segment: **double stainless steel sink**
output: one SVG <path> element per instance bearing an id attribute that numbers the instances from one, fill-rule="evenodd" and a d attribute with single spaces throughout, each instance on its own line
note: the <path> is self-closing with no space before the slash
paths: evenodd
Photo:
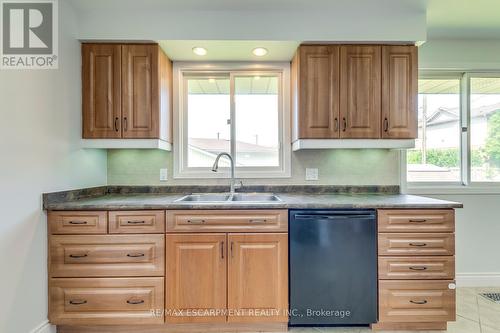
<path id="1" fill-rule="evenodd" d="M 255 203 L 268 203 L 279 202 L 282 200 L 274 194 L 270 193 L 233 193 L 235 194 L 227 193 L 202 193 L 200 194 L 192 194 L 186 195 L 174 201 L 176 202 L 195 203 L 234 203 L 238 202 Z"/>

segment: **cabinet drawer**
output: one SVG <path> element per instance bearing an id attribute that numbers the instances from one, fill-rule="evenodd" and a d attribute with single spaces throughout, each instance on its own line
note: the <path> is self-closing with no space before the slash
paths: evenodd
<path id="1" fill-rule="evenodd" d="M 107 234 L 107 211 L 48 211 L 48 219 L 49 233 L 54 234 Z"/>
<path id="2" fill-rule="evenodd" d="M 454 234 L 438 233 L 380 233 L 378 236 L 378 249 L 379 255 L 441 255 L 445 256 L 454 255 Z"/>
<path id="3" fill-rule="evenodd" d="M 287 210 L 172 210 L 167 212 L 167 232 L 212 232 L 216 231 L 225 232 L 240 232 L 244 231 L 261 232 L 287 231 L 288 227 L 288 215 Z"/>
<path id="4" fill-rule="evenodd" d="M 452 256 L 435 256 L 433 257 L 379 257 L 378 262 L 378 267 L 379 279 L 454 279 L 455 275 L 455 258 Z"/>
<path id="5" fill-rule="evenodd" d="M 378 228 L 379 232 L 454 232 L 454 209 L 439 210 L 431 209 L 426 210 L 420 209 L 422 210 L 378 210 Z"/>
<path id="6" fill-rule="evenodd" d="M 132 276 L 159 276 L 164 274 L 164 235 L 56 235 L 52 235 L 50 239 L 50 253 L 49 257 L 50 271 L 50 276 L 55 277 Z"/>
<path id="7" fill-rule="evenodd" d="M 454 284 L 454 280 L 442 281 L 419 280 L 397 281 L 383 280 L 379 282 L 379 322 L 443 322 L 455 320 L 455 289 L 449 289 L 449 284 Z"/>
<path id="8" fill-rule="evenodd" d="M 161 276 L 156 278 L 59 278 L 51 279 L 49 285 L 49 319 L 52 324 L 61 325 L 79 325 L 120 324 L 163 324 L 164 294 L 164 280 Z"/>
<path id="9" fill-rule="evenodd" d="M 111 234 L 132 233 L 130 234 L 139 233 L 165 233 L 165 212 L 163 211 L 153 210 L 149 211 L 113 211 L 109 212 L 109 233 Z"/>

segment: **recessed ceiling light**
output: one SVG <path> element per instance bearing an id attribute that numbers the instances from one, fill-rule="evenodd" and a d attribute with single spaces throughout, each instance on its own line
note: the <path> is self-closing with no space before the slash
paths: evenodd
<path id="1" fill-rule="evenodd" d="M 201 47 L 193 47 L 192 49 L 193 53 L 197 54 L 195 55 L 203 56 L 207 54 L 207 50 L 205 48 Z"/>
<path id="2" fill-rule="evenodd" d="M 261 47 L 256 47 L 258 48 L 254 48 L 252 52 L 255 56 L 260 56 L 258 57 L 265 56 L 268 52 L 269 51 L 265 48 Z"/>

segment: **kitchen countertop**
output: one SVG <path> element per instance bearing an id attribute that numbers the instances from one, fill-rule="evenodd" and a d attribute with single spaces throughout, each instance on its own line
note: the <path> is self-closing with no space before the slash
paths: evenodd
<path id="1" fill-rule="evenodd" d="M 68 192 L 58 192 L 56 201 L 50 194 L 44 194 L 44 208 L 48 210 L 130 210 L 153 209 L 319 209 L 348 208 L 460 208 L 464 206 L 460 203 L 419 196 L 399 194 L 391 191 L 370 191 L 376 193 L 358 193 L 363 190 L 339 192 L 331 188 L 331 193 L 327 193 L 329 188 L 322 188 L 314 193 L 298 193 L 288 188 L 288 192 L 268 191 L 277 195 L 283 201 L 262 203 L 251 202 L 174 202 L 185 194 L 204 192 L 202 191 L 186 191 L 185 188 L 177 193 L 153 193 L 159 191 L 150 191 L 151 193 L 130 193 L 126 190 L 115 190 L 102 187 L 91 189 L 84 189 L 86 195 L 67 195 Z M 315 192 L 308 189 L 307 192 Z"/>

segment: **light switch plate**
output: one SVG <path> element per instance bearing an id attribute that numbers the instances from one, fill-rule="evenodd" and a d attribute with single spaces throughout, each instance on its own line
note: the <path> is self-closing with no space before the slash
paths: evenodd
<path id="1" fill-rule="evenodd" d="M 305 176 L 305 180 L 312 181 L 318 180 L 319 178 L 319 169 L 317 168 L 306 168 Z"/>
<path id="2" fill-rule="evenodd" d="M 168 179 L 168 170 L 167 168 L 163 168 L 161 169 L 160 170 L 160 181 L 167 181 Z"/>

